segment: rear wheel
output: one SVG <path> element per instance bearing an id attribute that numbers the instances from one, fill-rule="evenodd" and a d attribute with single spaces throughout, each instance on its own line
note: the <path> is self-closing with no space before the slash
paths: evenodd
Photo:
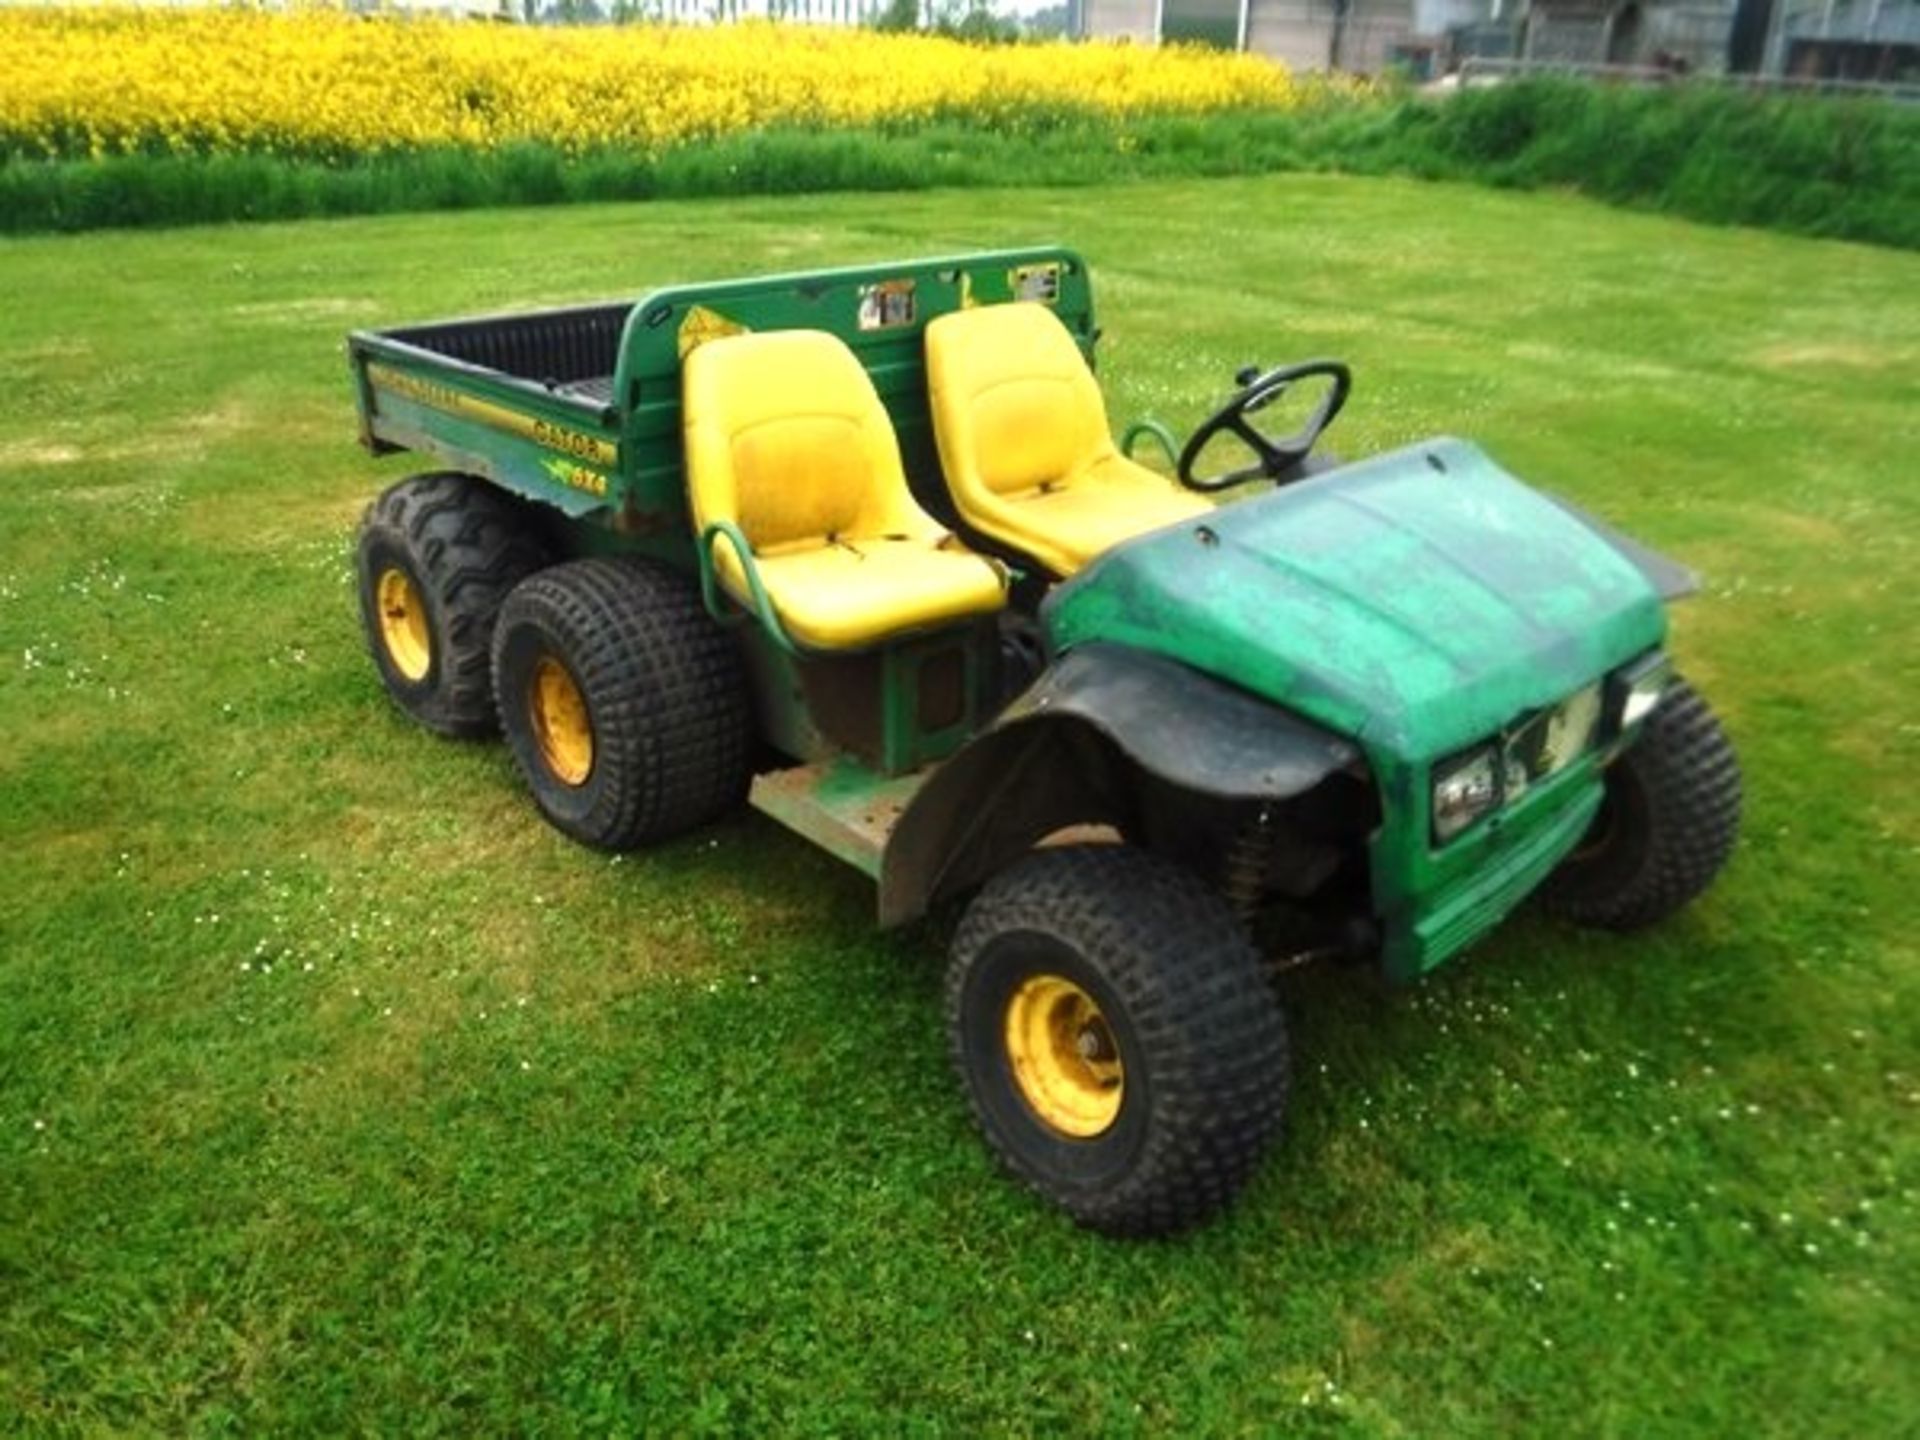
<path id="1" fill-rule="evenodd" d="M 1287 1093 L 1287 1045 L 1283 1019 L 1257 956 L 1227 906 L 1185 870 L 1124 845 L 1103 845 L 1037 851 L 989 883 L 968 908 L 954 942 L 946 992 L 950 1045 L 981 1130 L 1005 1166 L 1086 1226 L 1121 1235 L 1162 1235 L 1198 1224 L 1225 1206 L 1249 1178 L 1280 1125 Z"/>
<path id="2" fill-rule="evenodd" d="M 498 729 L 490 678 L 490 649 L 493 629 L 501 604 L 516 583 L 546 563 L 546 549 L 529 530 L 525 508 L 485 483 L 456 473 L 413 476 L 389 488 L 370 505 L 361 522 L 357 550 L 358 593 L 365 637 L 386 690 L 398 706 L 429 729 L 450 736 L 483 736 Z"/>
<path id="3" fill-rule="evenodd" d="M 749 777 L 750 712 L 744 675 L 733 641 L 705 611 L 696 589 L 673 570 L 641 559 L 591 559 L 554 566 L 522 583 L 503 606 L 494 642 L 494 684 L 499 713 L 517 763 L 543 813 L 561 831 L 598 848 L 623 849 L 662 839 L 712 819 L 743 799 Z"/>
<path id="4" fill-rule="evenodd" d="M 1733 747 L 1705 701 L 1684 680 L 1676 680 L 1644 724 L 1640 737 L 1607 769 L 1602 807 L 1585 839 L 1540 890 L 1542 904 L 1551 912 L 1582 925 L 1624 931 L 1654 924 L 1684 907 L 1709 887 L 1729 859 L 1737 836 L 1741 807 L 1741 778 Z"/>

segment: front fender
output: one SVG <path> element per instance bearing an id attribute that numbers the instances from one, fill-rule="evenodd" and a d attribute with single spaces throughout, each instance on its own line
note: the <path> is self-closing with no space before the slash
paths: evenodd
<path id="1" fill-rule="evenodd" d="M 1259 698 L 1156 654 L 1104 643 L 1088 643 L 1059 659 L 987 729 L 938 769 L 908 804 L 888 839 L 880 875 L 880 921 L 887 926 L 917 918 L 935 901 L 970 888 L 1056 830 L 1078 824 L 1121 824 L 1143 775 L 1204 797 L 1277 801 L 1301 795 L 1333 773 L 1363 764 L 1358 746 Z"/>

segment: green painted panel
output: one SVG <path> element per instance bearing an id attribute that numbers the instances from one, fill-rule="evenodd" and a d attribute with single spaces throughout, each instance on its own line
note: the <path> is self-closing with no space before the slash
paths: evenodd
<path id="1" fill-rule="evenodd" d="M 1402 762 L 1432 760 L 1475 742 L 1526 711 L 1554 702 L 1662 640 L 1666 626 L 1661 602 L 1640 571 L 1573 517 L 1499 468 L 1477 446 L 1438 439 L 1221 508 L 1214 516 L 1164 529 L 1112 550 L 1051 597 L 1044 614 L 1059 649 L 1099 638 L 1157 651 L 1251 690 Z"/>
<path id="2" fill-rule="evenodd" d="M 1405 858 L 1406 868 L 1421 881 L 1382 914 L 1385 957 L 1389 973 L 1403 979 L 1438 965 L 1487 932 L 1532 892 L 1578 843 L 1597 812 L 1603 794 L 1595 767 L 1589 763 L 1557 785 L 1551 794 L 1536 795 L 1440 852 L 1428 856 L 1422 843 Z"/>
<path id="3" fill-rule="evenodd" d="M 355 335 L 352 347 L 367 433 L 383 444 L 438 456 L 447 466 L 485 477 L 528 498 L 554 506 L 575 519 L 606 508 L 618 497 L 620 472 L 617 433 L 605 427 L 591 409 L 501 378 L 492 379 L 471 367 L 440 364 L 434 355 L 373 336 Z"/>

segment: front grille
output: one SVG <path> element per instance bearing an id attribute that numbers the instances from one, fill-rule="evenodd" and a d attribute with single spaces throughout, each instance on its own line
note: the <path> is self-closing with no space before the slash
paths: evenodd
<path id="1" fill-rule="evenodd" d="M 1524 811 L 1519 824 L 1489 841 L 1487 831 L 1476 832 L 1484 849 L 1439 892 L 1406 932 L 1387 935 L 1389 959 L 1403 979 L 1432 968 L 1488 932 L 1542 882 L 1585 833 L 1599 804 L 1599 792 L 1596 785 L 1568 799 L 1564 805 L 1549 798 L 1545 811 Z"/>

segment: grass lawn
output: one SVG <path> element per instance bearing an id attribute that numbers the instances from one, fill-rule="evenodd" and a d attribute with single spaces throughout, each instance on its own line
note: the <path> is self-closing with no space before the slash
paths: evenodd
<path id="1" fill-rule="evenodd" d="M 1920 585 L 1920 255 L 1690 226 L 1568 199 L 1399 182 L 1289 177 L 1076 190 L 586 207 L 0 242 L 0 1347 L 0 1429 L 436 1433 L 518 1430 L 1311 1433 L 1908 1434 L 1920 1409 Z M 1227 1219 L 1178 1242 L 1127 1246 L 1089 1236 L 994 1174 L 943 1059 L 938 933 L 876 934 L 865 880 L 751 814 L 659 851 L 612 860 L 565 843 L 523 799 L 502 746 L 441 743 L 401 721 L 362 652 L 349 582 L 351 528 L 368 497 L 407 468 L 357 451 L 340 337 L 348 327 L 634 292 L 673 279 L 1059 239 L 1093 260 L 1115 421 L 1149 411 L 1183 429 L 1212 407 L 1239 364 L 1337 353 L 1360 379 L 1333 443 L 1351 456 L 1449 430 L 1706 572 L 1709 586 L 1678 618 L 1680 660 L 1725 716 L 1748 771 L 1746 838 L 1721 886 L 1677 922 L 1635 939 L 1586 936 L 1525 916 L 1421 986 L 1394 992 L 1347 973 L 1289 975 L 1298 1082 L 1284 1143 Z"/>

